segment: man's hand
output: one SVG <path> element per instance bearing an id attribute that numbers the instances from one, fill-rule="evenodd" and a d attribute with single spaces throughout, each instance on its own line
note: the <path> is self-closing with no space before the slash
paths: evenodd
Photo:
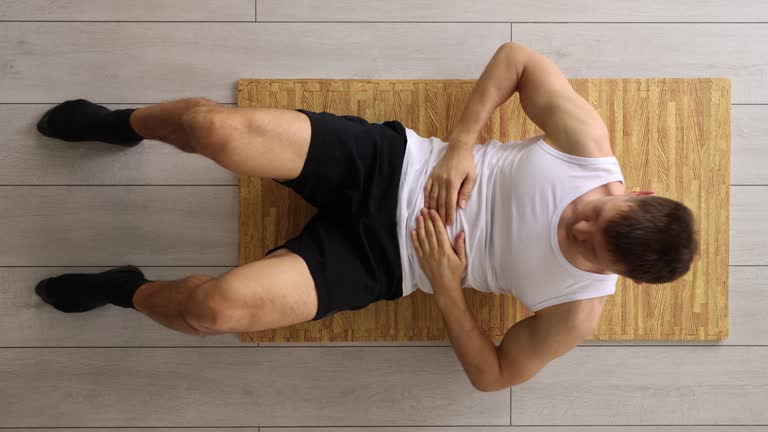
<path id="1" fill-rule="evenodd" d="M 438 290 L 457 289 L 460 293 L 461 287 L 461 279 L 467 266 L 465 247 L 464 232 L 459 233 L 456 237 L 455 248 L 451 244 L 444 226 L 438 215 L 434 210 L 428 211 L 422 207 L 421 214 L 417 219 L 417 228 L 411 232 L 411 237 L 422 268 L 429 280 L 436 296 L 449 296 L 457 293 L 438 292 Z"/>
<path id="2" fill-rule="evenodd" d="M 441 219 L 445 221 L 447 226 L 455 222 L 455 212 L 457 203 L 462 208 L 466 207 L 466 202 L 469 198 L 476 180 L 476 168 L 471 145 L 460 146 L 456 145 L 449 147 L 433 169 L 424 187 L 424 203 L 425 207 L 436 210 Z"/>

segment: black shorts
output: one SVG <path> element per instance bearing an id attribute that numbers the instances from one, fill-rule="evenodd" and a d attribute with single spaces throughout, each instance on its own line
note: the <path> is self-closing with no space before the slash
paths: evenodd
<path id="1" fill-rule="evenodd" d="M 315 321 L 338 311 L 361 309 L 379 300 L 394 300 L 402 297 L 402 276 L 396 218 L 400 177 L 405 151 L 406 141 L 405 128 L 398 122 L 370 123 L 362 118 L 297 110 L 309 116 L 311 127 L 311 137 L 307 157 L 299 176 L 295 179 L 278 182 L 291 188 L 319 211 L 307 223 L 298 236 L 268 251 L 267 255 L 283 247 L 303 257 L 316 285 L 319 303 Z"/>

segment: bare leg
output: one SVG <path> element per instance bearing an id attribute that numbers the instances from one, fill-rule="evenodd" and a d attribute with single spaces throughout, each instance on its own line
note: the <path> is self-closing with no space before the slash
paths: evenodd
<path id="1" fill-rule="evenodd" d="M 133 299 L 135 308 L 152 319 L 169 328 L 186 334 L 201 335 L 207 334 L 200 329 L 192 326 L 186 320 L 185 308 L 188 307 L 188 302 L 196 290 L 199 290 L 201 286 L 214 278 L 204 275 L 193 275 L 177 281 L 161 281 L 149 282 L 138 289 Z"/>
<path id="2" fill-rule="evenodd" d="M 203 275 L 195 275 L 177 281 L 144 283 L 133 295 L 133 307 L 169 328 L 189 334 L 211 334 L 261 330 L 285 326 L 307 321 L 315 316 L 318 306 L 317 291 L 306 264 L 300 256 L 282 248 L 265 259 L 239 267 L 217 278 Z M 167 142 L 185 151 L 199 153 L 240 174 L 279 179 L 291 179 L 299 176 L 307 155 L 311 133 L 309 119 L 299 112 L 286 110 L 222 107 L 209 99 L 191 98 L 166 102 L 133 111 L 128 119 L 132 129 L 143 137 Z M 39 285 L 41 292 L 52 301 L 51 292 L 43 292 L 47 285 Z M 105 299 L 90 299 L 94 305 Z"/>
<path id="3" fill-rule="evenodd" d="M 198 153 L 210 158 L 222 166 L 238 174 L 283 180 L 296 178 L 300 173 L 308 151 L 312 127 L 307 116 L 296 111 L 264 108 L 237 108 L 221 106 L 210 100 L 201 98 L 190 98 L 163 103 L 136 110 L 130 118 L 131 125 L 135 131 L 144 137 L 163 141 L 178 147 L 183 151 Z"/>
<path id="4" fill-rule="evenodd" d="M 260 261 L 237 268 L 217 278 L 201 275 L 194 275 L 177 281 L 148 283 L 139 288 L 133 298 L 135 308 L 165 326 L 184 333 L 201 335 L 270 329 L 308 321 L 316 314 L 318 303 L 314 282 L 303 259 L 283 248 Z M 311 132 L 309 120 L 304 114 L 289 110 L 223 107 L 208 99 L 190 98 L 167 102 L 136 110 L 130 118 L 132 128 L 145 138 L 160 140 L 175 146 L 186 152 L 198 153 L 239 174 L 279 179 L 293 179 L 301 173 L 308 150 Z"/>
<path id="5" fill-rule="evenodd" d="M 201 275 L 190 276 L 181 280 L 168 282 L 150 282 L 140 287 L 133 298 L 135 308 L 152 319 L 171 329 L 189 334 L 202 335 L 254 331 L 283 327 L 311 320 L 317 312 L 318 300 L 314 282 L 305 263 L 302 258 L 286 249 L 280 249 L 262 260 L 236 268 L 218 278 Z"/>

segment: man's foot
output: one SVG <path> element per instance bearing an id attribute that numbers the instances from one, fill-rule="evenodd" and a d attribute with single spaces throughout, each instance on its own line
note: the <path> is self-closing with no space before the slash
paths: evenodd
<path id="1" fill-rule="evenodd" d="M 118 306 L 133 308 L 132 298 L 138 288 L 148 282 L 139 268 L 132 266 L 124 266 L 96 274 L 65 274 L 40 281 L 34 290 L 46 303 L 63 312 L 84 312 L 110 303 Z"/>
<path id="2" fill-rule="evenodd" d="M 64 102 L 46 112 L 37 124 L 38 131 L 46 136 L 73 142 L 82 141 L 100 141 L 128 147 L 135 146 L 145 138 L 135 132 L 131 126 L 129 119 L 131 114 L 135 109 L 110 110 L 103 106 L 81 99 Z"/>

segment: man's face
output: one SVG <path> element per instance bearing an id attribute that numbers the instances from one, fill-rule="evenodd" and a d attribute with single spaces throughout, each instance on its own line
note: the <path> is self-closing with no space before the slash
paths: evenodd
<path id="1" fill-rule="evenodd" d="M 606 245 L 605 237 L 603 232 L 605 225 L 623 211 L 632 208 L 632 202 L 638 198 L 631 195 L 618 195 L 605 197 L 588 201 L 580 208 L 575 216 L 575 221 L 568 235 L 577 241 L 579 249 L 584 257 L 594 264 L 613 273 L 620 273 L 618 265 L 614 263 Z"/>

